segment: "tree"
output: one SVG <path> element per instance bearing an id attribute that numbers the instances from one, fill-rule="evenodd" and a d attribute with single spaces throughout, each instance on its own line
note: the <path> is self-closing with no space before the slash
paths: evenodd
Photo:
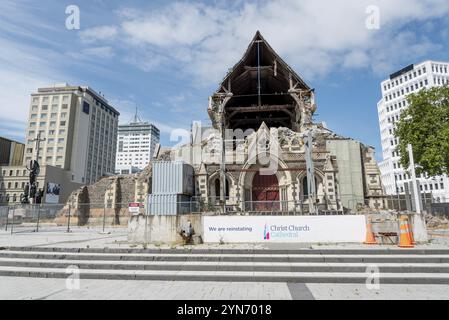
<path id="1" fill-rule="evenodd" d="M 445 174 L 449 174 L 449 85 L 441 87 L 436 87 L 428 89 L 424 89 L 407 97 L 409 108 L 402 112 L 400 119 L 395 128 L 395 136 L 399 138 L 399 143 L 397 149 L 401 157 L 401 165 L 405 168 L 409 168 L 409 158 L 407 148 L 408 143 L 412 145 L 417 174 L 425 173 L 429 176 L 433 176 Z"/>

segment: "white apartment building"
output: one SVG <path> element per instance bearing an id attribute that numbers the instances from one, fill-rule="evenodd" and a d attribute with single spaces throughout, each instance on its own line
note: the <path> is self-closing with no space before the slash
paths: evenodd
<path id="1" fill-rule="evenodd" d="M 144 169 L 149 164 L 153 157 L 156 146 L 160 141 L 160 130 L 155 126 L 149 123 L 138 121 L 137 113 L 134 121 L 126 125 L 120 125 L 118 131 L 117 155 L 116 160 L 116 174 L 130 174 L 138 172 Z"/>
<path id="2" fill-rule="evenodd" d="M 421 89 L 444 85 L 449 83 L 449 62 L 426 61 L 416 65 L 411 65 L 393 74 L 381 83 L 382 98 L 378 104 L 378 113 L 380 128 L 383 160 L 380 164 L 381 175 L 383 184 L 388 195 L 404 194 L 405 190 L 404 184 L 411 181 L 410 177 L 407 173 L 407 168 L 403 168 L 400 163 L 400 157 L 397 151 L 395 151 L 399 141 L 394 134 L 394 128 L 395 124 L 400 118 L 400 113 L 408 107 L 407 95 L 417 92 Z M 449 179 L 445 176 L 430 177 L 422 175 L 418 177 L 422 191 L 428 193 L 432 193 L 436 202 L 449 202 Z"/>
<path id="3" fill-rule="evenodd" d="M 38 160 L 41 166 L 50 165 L 71 172 L 71 180 L 76 183 L 91 184 L 97 181 L 103 176 L 113 174 L 115 170 L 115 162 L 119 113 L 114 109 L 102 95 L 85 86 L 71 86 L 65 84 L 44 88 L 39 88 L 37 92 L 31 95 L 31 103 L 28 122 L 24 160 L 24 165 L 28 164 L 30 160 L 34 160 L 36 152 L 34 139 L 40 134 L 40 138 L 45 140 L 40 143 Z"/>

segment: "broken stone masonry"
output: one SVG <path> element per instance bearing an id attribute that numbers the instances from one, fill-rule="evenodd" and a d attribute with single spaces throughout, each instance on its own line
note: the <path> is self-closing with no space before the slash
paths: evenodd
<path id="1" fill-rule="evenodd" d="M 106 209 L 106 223 L 108 226 L 113 225 L 127 226 L 129 217 L 128 204 L 132 202 L 144 203 L 148 194 L 151 193 L 151 184 L 152 168 L 150 164 L 140 173 L 133 175 L 122 175 L 106 177 L 94 184 L 80 188 L 72 193 L 64 208 L 60 213 L 58 220 L 62 223 L 67 220 L 70 209 L 71 220 L 74 225 L 82 226 L 87 224 L 92 225 L 99 225 L 103 223 L 103 217 Z"/>

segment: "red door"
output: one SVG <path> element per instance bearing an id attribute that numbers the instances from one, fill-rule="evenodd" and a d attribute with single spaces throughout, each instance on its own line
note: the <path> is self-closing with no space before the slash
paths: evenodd
<path id="1" fill-rule="evenodd" d="M 278 211 L 280 208 L 279 184 L 276 175 L 261 175 L 257 172 L 253 180 L 253 204 L 252 208 L 256 211 Z"/>

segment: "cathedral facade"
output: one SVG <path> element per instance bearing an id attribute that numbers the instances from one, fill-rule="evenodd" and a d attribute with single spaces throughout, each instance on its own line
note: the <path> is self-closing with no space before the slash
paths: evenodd
<path id="1" fill-rule="evenodd" d="M 322 123 L 314 123 L 313 115 L 316 110 L 314 89 L 308 86 L 288 64 L 284 62 L 258 31 L 242 58 L 228 73 L 220 84 L 218 89 L 209 99 L 208 113 L 213 126 L 204 127 L 195 122 L 192 131 L 191 142 L 173 150 L 167 155 L 170 160 L 182 160 L 192 165 L 195 170 L 196 198 L 211 207 L 222 207 L 230 211 L 253 212 L 273 211 L 306 213 L 332 211 L 337 212 L 364 207 L 379 209 L 384 207 L 384 194 L 373 148 L 352 139 L 343 137 L 330 130 Z"/>

